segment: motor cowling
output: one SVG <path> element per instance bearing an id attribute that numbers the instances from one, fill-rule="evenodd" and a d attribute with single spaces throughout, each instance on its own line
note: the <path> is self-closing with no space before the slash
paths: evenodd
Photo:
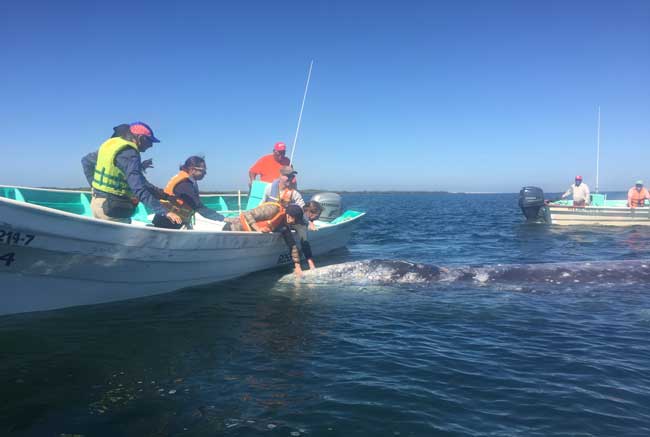
<path id="1" fill-rule="evenodd" d="M 319 220 L 327 222 L 330 222 L 341 215 L 342 211 L 342 207 L 341 196 L 335 193 L 329 192 L 324 192 L 322 193 L 318 193 L 312 196 L 311 200 L 318 202 L 323 208 Z"/>
<path id="2" fill-rule="evenodd" d="M 519 195 L 519 206 L 528 220 L 538 220 L 543 218 L 543 214 L 540 214 L 540 211 L 545 205 L 543 189 L 531 186 L 521 188 Z"/>

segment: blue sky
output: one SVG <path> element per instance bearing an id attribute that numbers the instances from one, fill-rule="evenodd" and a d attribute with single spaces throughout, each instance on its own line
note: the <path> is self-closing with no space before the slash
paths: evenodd
<path id="1" fill-rule="evenodd" d="M 555 192 L 569 186 L 575 174 L 582 174 L 589 185 L 595 186 L 596 107 L 602 110 L 600 186 L 602 190 L 624 190 L 639 178 L 650 178 L 650 1 L 370 1 L 286 2 L 251 1 L 119 2 L 5 0 L 0 6 L 0 149 L 3 159 L 0 184 L 39 186 L 84 186 L 80 157 L 98 147 L 118 123 L 141 120 L 150 124 L 162 142 L 143 155 L 154 159 L 155 167 L 149 174 L 150 181 L 163 186 L 187 155 L 205 154 L 209 170 L 201 188 L 217 190 L 245 188 L 248 167 L 278 141 L 292 142 L 310 59 L 315 63 L 295 158 L 300 184 L 303 188 L 513 192 L 530 183 Z"/>

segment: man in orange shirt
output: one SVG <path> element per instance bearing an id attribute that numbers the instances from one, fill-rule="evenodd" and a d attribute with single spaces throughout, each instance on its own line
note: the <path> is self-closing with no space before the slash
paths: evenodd
<path id="1" fill-rule="evenodd" d="M 285 156 L 286 150 L 286 144 L 278 141 L 275 145 L 271 154 L 261 157 L 249 170 L 249 186 L 254 181 L 257 175 L 259 175 L 261 181 L 269 183 L 280 177 L 280 168 L 283 166 L 290 166 L 290 160 Z"/>
<path id="2" fill-rule="evenodd" d="M 643 207 L 646 199 L 650 199 L 650 194 L 646 188 L 644 188 L 642 179 L 635 182 L 635 186 L 629 189 L 628 194 L 628 205 L 630 208 Z"/>

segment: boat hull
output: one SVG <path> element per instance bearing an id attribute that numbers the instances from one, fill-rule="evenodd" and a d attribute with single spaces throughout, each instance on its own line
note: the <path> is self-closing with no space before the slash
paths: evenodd
<path id="1" fill-rule="evenodd" d="M 550 215 L 551 224 L 558 225 L 595 225 L 618 226 L 650 226 L 650 208 L 646 207 L 639 208 L 617 207 L 578 207 L 550 204 L 548 207 Z"/>
<path id="2" fill-rule="evenodd" d="M 101 303 L 154 295 L 203 284 L 218 282 L 291 262 L 285 243 L 280 235 L 242 232 L 196 231 L 170 230 L 108 222 L 7 199 L 0 199 L 0 315 Z M 309 237 L 315 256 L 346 246 L 361 216 L 311 232 Z"/>

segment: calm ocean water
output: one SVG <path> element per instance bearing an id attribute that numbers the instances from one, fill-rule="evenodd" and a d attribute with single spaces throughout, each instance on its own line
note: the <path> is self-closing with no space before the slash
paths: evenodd
<path id="1" fill-rule="evenodd" d="M 477 195 L 388 194 L 344 196 L 348 207 L 369 212 L 348 249 L 316 261 L 333 271 L 346 262 L 346 273 L 297 282 L 285 277 L 286 269 L 264 272 L 234 281 L 136 301 L 0 318 L 0 435 L 23 436 L 351 436 L 513 435 L 650 436 L 650 286 L 647 274 L 635 274 L 634 260 L 650 260 L 650 228 L 558 228 L 523 224 L 514 195 Z M 471 271 L 482 273 L 463 279 L 425 275 L 437 265 L 454 272 Z M 540 275 L 535 273 L 539 263 L 562 263 Z M 515 274 L 496 274 L 520 264 Z"/>

